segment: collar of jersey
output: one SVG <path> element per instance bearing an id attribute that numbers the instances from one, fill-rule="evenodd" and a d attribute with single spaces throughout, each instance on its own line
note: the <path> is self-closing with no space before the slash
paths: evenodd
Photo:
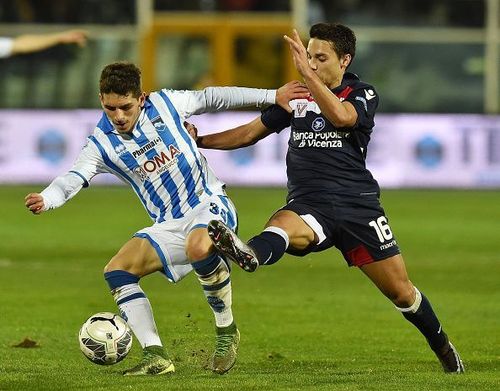
<path id="1" fill-rule="evenodd" d="M 341 84 L 333 89 L 332 88 L 332 92 L 338 92 L 342 90 L 347 86 L 354 81 L 359 81 L 359 77 L 355 74 L 350 72 L 346 72 L 343 77 Z"/>

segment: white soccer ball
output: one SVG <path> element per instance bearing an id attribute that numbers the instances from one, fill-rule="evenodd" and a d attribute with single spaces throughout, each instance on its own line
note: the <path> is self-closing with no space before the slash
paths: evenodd
<path id="1" fill-rule="evenodd" d="M 80 349 L 87 358 L 94 363 L 101 365 L 109 365 L 114 364 L 124 359 L 130 350 L 132 345 L 132 333 L 126 321 L 118 315 L 108 312 L 101 312 L 93 315 L 83 324 L 79 332 L 79 337 Z"/>

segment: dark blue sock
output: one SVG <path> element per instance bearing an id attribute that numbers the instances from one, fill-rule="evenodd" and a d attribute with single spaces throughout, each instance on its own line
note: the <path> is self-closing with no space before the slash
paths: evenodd
<path id="1" fill-rule="evenodd" d="M 110 290 L 113 290 L 124 285 L 135 283 L 138 283 L 139 277 L 128 272 L 123 270 L 115 270 L 113 271 L 104 273 L 104 277 L 107 282 L 109 286 Z"/>
<path id="2" fill-rule="evenodd" d="M 447 344 L 448 340 L 446 334 L 442 329 L 439 321 L 432 308 L 430 303 L 426 297 L 421 293 L 422 300 L 420 305 L 416 312 L 403 312 L 403 316 L 414 325 L 418 328 L 418 329 L 426 338 L 431 348 L 435 351 L 439 351 Z"/>
<path id="3" fill-rule="evenodd" d="M 212 253 L 207 258 L 191 263 L 191 264 L 197 275 L 202 276 L 206 276 L 210 274 L 216 270 L 220 262 L 218 254 Z"/>
<path id="4" fill-rule="evenodd" d="M 255 251 L 260 265 L 270 265 L 276 263 L 284 254 L 287 247 L 287 243 L 283 237 L 276 233 L 268 231 L 265 231 L 260 234 L 252 238 L 248 241 L 248 245 Z"/>

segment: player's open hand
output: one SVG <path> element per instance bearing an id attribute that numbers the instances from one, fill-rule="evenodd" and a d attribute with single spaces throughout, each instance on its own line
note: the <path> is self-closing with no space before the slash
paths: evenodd
<path id="1" fill-rule="evenodd" d="M 292 38 L 284 34 L 284 38 L 289 44 L 295 66 L 299 73 L 303 76 L 309 71 L 311 70 L 308 60 L 307 51 L 304 45 L 301 40 L 299 35 L 296 29 L 293 29 Z"/>
<path id="2" fill-rule="evenodd" d="M 32 213 L 37 215 L 42 213 L 44 210 L 45 205 L 44 202 L 42 195 L 38 193 L 29 193 L 25 198 L 25 205 Z"/>
<path id="3" fill-rule="evenodd" d="M 83 47 L 86 45 L 88 37 L 88 32 L 84 30 L 68 30 L 60 33 L 59 34 L 59 42 L 62 44 L 76 44 L 81 47 Z"/>
<path id="4" fill-rule="evenodd" d="M 289 102 L 294 99 L 307 99 L 310 95 L 309 91 L 306 85 L 298 81 L 292 81 L 287 83 L 278 89 L 276 95 L 276 103 L 286 110 L 287 112 L 291 113 L 292 111 L 291 107 L 289 106 Z"/>

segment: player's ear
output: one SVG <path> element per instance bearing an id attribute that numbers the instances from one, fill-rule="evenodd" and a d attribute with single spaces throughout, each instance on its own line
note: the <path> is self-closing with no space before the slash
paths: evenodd
<path id="1" fill-rule="evenodd" d="M 340 63 L 342 68 L 345 70 L 350 64 L 352 59 L 352 56 L 349 54 L 345 54 L 341 59 Z"/>
<path id="2" fill-rule="evenodd" d="M 145 92 L 142 92 L 140 96 L 139 97 L 139 104 L 141 108 L 144 107 L 145 99 Z"/>

